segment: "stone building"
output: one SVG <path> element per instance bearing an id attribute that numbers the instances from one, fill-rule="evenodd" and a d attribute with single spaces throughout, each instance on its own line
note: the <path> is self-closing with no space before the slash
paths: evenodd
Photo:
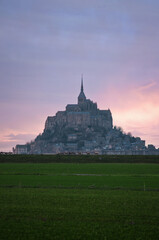
<path id="1" fill-rule="evenodd" d="M 76 104 L 70 104 L 66 105 L 66 109 L 63 111 L 58 111 L 55 116 L 48 116 L 46 120 L 44 129 L 43 133 L 38 135 L 35 140 L 30 143 L 26 145 L 17 145 L 14 152 L 17 154 L 57 154 L 61 153 L 66 154 L 70 153 L 77 154 L 120 154 L 124 155 L 137 154 L 151 154 L 149 153 L 157 154 L 158 152 L 155 148 L 150 145 L 148 149 L 147 147 L 146 149 L 145 142 L 138 137 L 134 137 L 129 134 L 124 133 L 121 128 L 113 127 L 113 121 L 111 112 L 109 109 L 105 110 L 100 110 L 96 103 L 86 98 L 84 91 L 83 82 L 83 77 L 81 80 L 81 87 L 79 95 Z"/>
<path id="2" fill-rule="evenodd" d="M 16 145 L 15 149 L 14 147 L 13 149 L 13 153 L 16 154 L 27 154 L 28 152 L 28 150 L 27 145 Z"/>
<path id="3" fill-rule="evenodd" d="M 78 103 L 76 104 L 68 104 L 65 111 L 58 111 L 55 116 L 49 116 L 46 121 L 45 126 L 45 131 L 48 130 L 54 131 L 55 126 L 60 126 L 58 127 L 62 128 L 65 126 L 72 128 L 83 128 L 83 129 L 87 127 L 102 127 L 106 130 L 108 130 L 112 129 L 113 124 L 112 123 L 112 116 L 110 110 L 99 110 L 97 107 L 97 103 L 92 103 L 94 102 L 88 99 L 87 99 L 84 93 L 83 86 L 83 80 L 82 78 L 81 85 L 81 89 L 80 93 L 78 97 Z"/>

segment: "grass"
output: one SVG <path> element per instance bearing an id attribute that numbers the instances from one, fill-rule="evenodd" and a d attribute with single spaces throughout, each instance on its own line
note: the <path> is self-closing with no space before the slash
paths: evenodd
<path id="1" fill-rule="evenodd" d="M 159 207 L 158 203 L 159 197 L 158 193 L 154 192 L 111 191 L 70 189 L 69 190 L 57 189 L 23 189 L 1 189 L 1 209 L 2 207 L 0 222 L 1 226 L 0 239 L 68 239 L 68 240 L 75 239 L 148 239 L 158 239 L 159 230 L 158 223 L 158 219 Z"/>
<path id="2" fill-rule="evenodd" d="M 153 164 L 136 164 L 124 163 L 126 164 L 121 163 L 115 164 L 110 163 L 105 164 L 93 163 L 89 164 L 87 163 L 83 164 L 75 163 L 49 163 L 45 164 L 41 163 L 22 163 L 24 164 L 18 163 L 7 163 L 5 164 L 1 164 L 0 167 L 0 174 L 31 174 L 44 174 L 48 175 L 59 174 L 74 174 L 72 173 L 81 174 L 102 174 L 113 175 L 111 174 L 118 175 L 158 175 L 159 171 L 159 165 Z"/>
<path id="3" fill-rule="evenodd" d="M 0 167 L 0 239 L 4 240 L 19 239 L 51 239 L 60 240 L 89 239 L 93 240 L 100 239 L 108 239 L 137 240 L 141 239 L 152 240 L 157 240 L 159 235 L 159 164 L 99 164 L 93 163 L 89 164 L 55 163 L 48 163 L 44 164 L 36 163 L 2 163 Z"/>

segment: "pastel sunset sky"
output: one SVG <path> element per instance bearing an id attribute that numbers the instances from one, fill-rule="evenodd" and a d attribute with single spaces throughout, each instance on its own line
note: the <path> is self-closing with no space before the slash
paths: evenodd
<path id="1" fill-rule="evenodd" d="M 114 125 L 122 127 L 125 132 L 130 132 L 146 141 L 146 145 L 151 143 L 159 148 L 159 0 L 153 0 L 0 0 L 0 151 L 9 151 L 17 144 L 23 144 L 34 139 L 37 135 L 43 131 L 46 117 L 55 115 L 58 110 L 64 110 L 67 103 L 76 103 L 80 88 L 81 73 L 84 73 L 84 90 L 86 97 L 98 103 L 99 109 L 111 109 Z"/>

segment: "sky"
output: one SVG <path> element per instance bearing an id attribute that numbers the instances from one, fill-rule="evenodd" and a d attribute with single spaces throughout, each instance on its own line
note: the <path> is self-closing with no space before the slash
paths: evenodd
<path id="1" fill-rule="evenodd" d="M 54 116 L 58 110 L 65 110 L 66 104 L 76 103 L 80 88 L 81 74 L 84 74 L 84 90 L 86 97 L 97 103 L 100 109 L 110 109 L 112 113 L 114 126 L 121 126 L 126 133 L 131 132 L 133 136 L 146 140 L 146 145 L 153 144 L 159 149 L 159 26 L 159 0 L 55 0 L 0 0 L 0 151 L 11 151 L 16 144 L 23 144 L 34 139 L 38 134 L 43 132 L 44 127 L 47 116 Z"/>

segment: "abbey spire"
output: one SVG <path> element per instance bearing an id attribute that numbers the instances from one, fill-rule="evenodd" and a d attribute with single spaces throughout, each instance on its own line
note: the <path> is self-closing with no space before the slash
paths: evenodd
<path id="1" fill-rule="evenodd" d="M 82 73 L 81 80 L 81 92 L 83 92 L 83 75 Z"/>
<path id="2" fill-rule="evenodd" d="M 81 91 L 78 97 L 78 103 L 79 105 L 85 102 L 86 101 L 86 97 L 84 93 L 83 82 L 83 74 L 81 77 Z"/>

